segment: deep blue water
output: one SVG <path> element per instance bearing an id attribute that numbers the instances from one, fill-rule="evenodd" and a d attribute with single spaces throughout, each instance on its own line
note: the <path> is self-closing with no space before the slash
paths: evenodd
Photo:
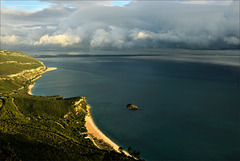
<path id="1" fill-rule="evenodd" d="M 38 59 L 44 62 L 46 66 L 53 66 L 59 68 L 57 70 L 45 73 L 41 78 L 35 81 L 36 85 L 32 90 L 33 94 L 46 96 L 53 95 L 62 95 L 63 97 L 86 96 L 92 108 L 93 115 L 95 122 L 100 129 L 115 142 L 121 146 L 126 147 L 130 146 L 134 149 L 141 151 L 141 157 L 147 160 L 215 160 L 221 161 L 240 160 L 239 152 L 240 146 L 240 130 L 239 126 L 240 120 L 240 67 L 235 67 L 202 63 L 172 61 L 157 59 L 147 59 L 135 57 L 92 57 L 88 58 L 44 58 Z M 142 109 L 138 111 L 130 111 L 126 109 L 126 105 L 130 103 L 136 104 Z"/>

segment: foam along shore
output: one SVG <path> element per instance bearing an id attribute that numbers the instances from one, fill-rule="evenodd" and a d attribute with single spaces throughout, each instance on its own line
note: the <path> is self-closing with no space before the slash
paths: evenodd
<path id="1" fill-rule="evenodd" d="M 32 83 L 28 86 L 28 94 L 31 95 L 32 95 L 32 89 L 35 85 L 35 83 L 33 83 L 33 80 L 34 81 L 41 77 L 41 75 L 31 81 Z M 57 67 L 47 67 L 46 69 L 42 74 L 49 71 L 57 70 Z"/>
<path id="2" fill-rule="evenodd" d="M 90 105 L 87 105 L 88 114 L 85 118 L 86 123 L 85 124 L 86 127 L 89 134 L 91 134 L 98 139 L 101 139 L 105 142 L 112 146 L 115 151 L 120 152 L 119 149 L 120 146 L 119 146 L 111 140 L 104 134 L 101 132 L 95 124 L 90 113 Z M 123 149 L 123 153 L 125 153 L 125 155 L 130 156 L 132 156 L 129 153 L 124 150 Z M 93 138 L 92 141 L 94 142 Z"/>

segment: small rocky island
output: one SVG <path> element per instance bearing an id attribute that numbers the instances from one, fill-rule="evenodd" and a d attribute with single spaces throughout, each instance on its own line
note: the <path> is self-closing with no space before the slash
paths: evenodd
<path id="1" fill-rule="evenodd" d="M 139 107 L 135 106 L 137 105 L 131 104 L 127 104 L 127 108 L 130 110 L 139 110 Z"/>

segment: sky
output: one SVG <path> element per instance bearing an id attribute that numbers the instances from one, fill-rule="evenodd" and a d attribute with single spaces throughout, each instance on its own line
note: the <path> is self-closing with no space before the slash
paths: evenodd
<path id="1" fill-rule="evenodd" d="M 57 0 L 31 0 L 27 1 L 1 0 L 1 33 L 0 37 L 1 45 L 1 49 L 14 50 L 64 50 L 70 51 L 93 50 L 107 50 L 169 48 L 218 50 L 221 49 L 240 49 L 239 23 L 239 9 L 240 7 L 239 0 L 221 0 L 217 1 L 201 0 L 194 1 L 190 0 L 165 1 L 161 0 L 149 1 L 136 0 L 114 1 L 87 1 L 77 0 L 71 1 Z"/>

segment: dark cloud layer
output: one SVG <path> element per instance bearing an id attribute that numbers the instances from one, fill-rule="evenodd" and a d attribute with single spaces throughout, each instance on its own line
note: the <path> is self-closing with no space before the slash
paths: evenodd
<path id="1" fill-rule="evenodd" d="M 53 50 L 58 49 L 70 50 L 93 49 L 108 49 L 149 48 L 176 48 L 199 49 L 239 49 L 240 40 L 239 31 L 239 1 L 233 1 L 232 3 L 220 4 L 216 3 L 204 4 L 186 4 L 182 2 L 145 1 L 141 2 L 137 1 L 133 1 L 129 4 L 123 7 L 112 7 L 108 1 L 99 3 L 74 1 L 67 4 L 61 1 L 58 1 L 50 7 L 40 11 L 33 12 L 2 10 L 1 41 L 1 48 L 5 48 L 12 49 L 16 48 Z"/>

